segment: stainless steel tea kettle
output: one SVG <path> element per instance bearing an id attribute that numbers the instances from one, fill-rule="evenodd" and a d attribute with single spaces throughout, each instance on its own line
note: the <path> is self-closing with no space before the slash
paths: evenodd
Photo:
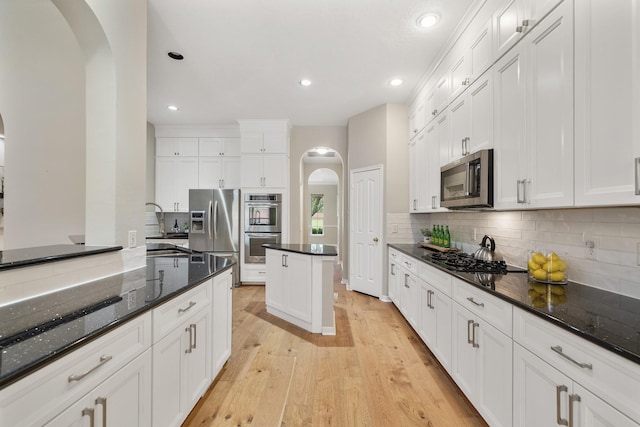
<path id="1" fill-rule="evenodd" d="M 494 239 L 486 234 L 482 240 L 480 244 L 480 248 L 475 251 L 473 256 L 477 259 L 487 261 L 500 261 L 504 258 L 494 249 L 496 248 Z"/>

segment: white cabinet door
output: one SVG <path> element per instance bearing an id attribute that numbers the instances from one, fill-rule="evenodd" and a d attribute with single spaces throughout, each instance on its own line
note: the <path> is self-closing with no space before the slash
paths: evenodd
<path id="1" fill-rule="evenodd" d="M 269 279 L 265 289 L 265 301 L 267 306 L 271 306 L 279 310 L 284 311 L 285 307 L 285 288 L 284 284 L 285 278 L 284 274 L 285 256 L 285 252 L 268 249 L 267 252 L 268 256 L 266 258 L 266 275 Z"/>
<path id="2" fill-rule="evenodd" d="M 467 154 L 468 139 L 470 134 L 470 112 L 468 98 L 467 96 L 460 96 L 450 105 L 449 110 L 450 133 L 448 162 L 452 162 L 461 158 Z"/>
<path id="3" fill-rule="evenodd" d="M 242 165 L 241 177 L 242 187 L 263 187 L 263 154 L 243 154 L 241 159 Z"/>
<path id="4" fill-rule="evenodd" d="M 420 93 L 412 104 L 409 108 L 409 137 L 410 139 L 418 135 L 418 134 L 424 127 L 426 123 L 426 101 L 424 96 Z"/>
<path id="5" fill-rule="evenodd" d="M 573 425 L 583 427 L 638 427 L 640 425 L 617 410 L 599 398 L 577 383 L 573 384 L 573 412 L 574 420 Z"/>
<path id="6" fill-rule="evenodd" d="M 95 425 L 106 426 L 134 426 L 138 427 L 151 426 L 151 367 L 152 363 L 151 350 L 148 350 L 110 377 L 86 396 L 68 408 L 55 418 L 45 425 L 49 427 L 62 427 Z"/>
<path id="7" fill-rule="evenodd" d="M 492 426 L 510 426 L 512 422 L 512 339 L 507 336 L 457 303 L 453 303 L 452 316 L 454 329 L 453 334 L 452 359 L 451 374 L 458 385 L 478 410 L 485 420 Z"/>
<path id="8" fill-rule="evenodd" d="M 194 157 L 198 156 L 198 138 L 178 138 L 160 137 L 156 139 L 156 156 L 167 157 L 181 156 L 184 157 Z"/>
<path id="9" fill-rule="evenodd" d="M 398 308 L 397 286 L 397 282 L 399 267 L 396 261 L 391 258 L 391 251 L 389 257 L 388 282 L 388 293 L 389 297 Z"/>
<path id="10" fill-rule="evenodd" d="M 421 131 L 417 137 L 411 140 L 409 144 L 410 190 L 410 201 L 409 212 L 424 212 L 431 208 L 427 203 L 427 175 L 428 171 L 426 166 L 427 158 L 427 140 L 425 132 Z"/>
<path id="11" fill-rule="evenodd" d="M 525 200 L 528 205 L 535 208 L 572 206 L 574 181 L 573 164 L 573 101 L 573 15 L 570 1 L 566 1 L 529 32 L 523 40 L 526 57 L 526 76 L 527 81 L 526 102 L 526 148 L 527 172 L 525 190 Z"/>
<path id="12" fill-rule="evenodd" d="M 513 401 L 514 405 L 513 412 L 513 427 L 533 427 L 557 425 L 558 420 L 568 420 L 568 397 L 572 383 L 571 379 L 515 342 L 514 351 L 513 370 L 514 374 Z"/>
<path id="13" fill-rule="evenodd" d="M 477 356 L 478 387 L 474 401 L 477 408 L 489 425 L 508 427 L 512 425 L 512 397 L 513 393 L 512 370 L 513 355 L 512 350 L 513 340 L 488 323 L 476 318 L 474 327 Z"/>
<path id="14" fill-rule="evenodd" d="M 232 289 L 233 285 L 231 271 L 226 272 L 214 277 L 213 282 L 212 307 L 212 337 L 211 341 L 212 363 L 213 368 L 212 375 L 212 380 L 216 377 L 230 356 L 231 352 L 232 338 Z"/>
<path id="15" fill-rule="evenodd" d="M 451 129 L 449 125 L 449 111 L 444 111 L 439 114 L 436 120 L 437 128 L 437 137 L 440 153 L 439 159 L 440 163 L 440 166 L 446 165 L 451 161 L 450 157 L 451 137 Z"/>
<path id="16" fill-rule="evenodd" d="M 166 212 L 188 212 L 188 190 L 192 188 L 198 188 L 198 157 L 156 157 L 156 203 L 160 204 Z"/>
<path id="17" fill-rule="evenodd" d="M 423 280 L 419 280 L 420 286 L 418 325 L 417 329 L 420 335 L 431 351 L 437 358 L 447 371 L 449 371 L 451 363 L 451 300 L 449 296 L 445 295 Z"/>
<path id="18" fill-rule="evenodd" d="M 222 188 L 223 162 L 223 157 L 200 157 L 198 160 L 198 188 L 207 189 Z"/>
<path id="19" fill-rule="evenodd" d="M 469 57 L 469 67 L 470 83 L 472 83 L 484 73 L 493 63 L 493 37 L 491 17 L 489 18 L 485 24 L 471 39 L 468 57 Z"/>
<path id="20" fill-rule="evenodd" d="M 218 157 L 224 155 L 224 138 L 218 137 L 214 138 L 198 138 L 199 148 L 199 157 Z"/>
<path id="21" fill-rule="evenodd" d="M 222 182 L 222 188 L 232 189 L 241 188 L 241 159 L 239 156 L 229 157 L 225 156 L 222 160 L 222 174 L 221 178 Z"/>
<path id="22" fill-rule="evenodd" d="M 289 169 L 288 156 L 280 154 L 274 155 L 265 154 L 263 165 L 264 187 L 269 187 L 278 188 L 287 186 L 288 172 Z"/>
<path id="23" fill-rule="evenodd" d="M 518 48 L 503 56 L 493 67 L 494 99 L 494 205 L 497 209 L 520 208 L 522 198 L 519 194 L 519 185 L 525 177 L 524 157 L 525 153 L 525 89 L 523 78 L 523 56 Z"/>
<path id="24" fill-rule="evenodd" d="M 264 131 L 263 136 L 263 151 L 266 153 L 278 153 L 283 154 L 287 153 L 287 131 L 272 131 Z"/>
<path id="25" fill-rule="evenodd" d="M 426 184 L 426 202 L 427 212 L 433 212 L 441 209 L 440 206 L 440 141 L 438 137 L 439 124 L 433 120 L 426 129 L 426 160 L 425 167 L 426 176 L 425 180 Z M 446 120 L 446 116 L 443 118 Z M 447 210 L 443 208 L 441 210 Z"/>
<path id="26" fill-rule="evenodd" d="M 453 65 L 450 70 L 448 79 L 450 83 L 449 98 L 454 99 L 463 93 L 470 83 L 469 70 L 468 50 L 462 46 L 456 46 L 452 52 L 453 55 L 457 55 Z"/>
<path id="27" fill-rule="evenodd" d="M 177 194 L 174 196 L 177 204 L 175 211 L 182 212 L 188 212 L 189 208 L 189 189 L 198 188 L 198 157 L 182 157 L 177 159 L 177 176 L 173 178 L 177 179 Z"/>
<path id="28" fill-rule="evenodd" d="M 575 1 L 575 145 L 575 205 L 580 206 L 636 204 L 640 202 L 640 184 L 636 182 L 640 174 L 640 92 L 640 12 L 640 0 L 605 2 L 590 0 Z"/>
<path id="29" fill-rule="evenodd" d="M 311 273 L 312 269 L 311 264 L 311 256 L 295 253 L 285 252 L 284 285 L 285 301 L 287 301 L 287 312 L 293 316 L 309 324 L 312 322 L 312 300 Z"/>
<path id="30" fill-rule="evenodd" d="M 211 307 L 207 305 L 202 309 L 195 313 L 180 326 L 176 328 L 153 346 L 153 426 L 179 426 L 208 387 L 211 380 L 211 357 L 209 337 L 211 333 Z"/>
<path id="31" fill-rule="evenodd" d="M 419 308 L 419 287 L 416 276 L 409 272 L 403 269 L 402 272 L 402 276 L 400 285 L 401 301 L 401 311 L 406 319 L 414 328 L 418 328 L 418 321 L 417 316 Z"/>
<path id="32" fill-rule="evenodd" d="M 505 0 L 493 14 L 494 19 L 493 26 L 493 36 L 495 47 L 496 58 L 499 58 L 518 42 L 523 33 L 521 26 L 523 19 L 522 0 Z"/>
<path id="33" fill-rule="evenodd" d="M 489 149 L 493 148 L 493 110 L 494 106 L 493 99 L 493 75 L 490 70 L 478 78 L 471 86 L 467 92 L 470 116 L 469 123 L 469 139 L 466 148 L 466 153 L 473 153 L 483 149 Z"/>

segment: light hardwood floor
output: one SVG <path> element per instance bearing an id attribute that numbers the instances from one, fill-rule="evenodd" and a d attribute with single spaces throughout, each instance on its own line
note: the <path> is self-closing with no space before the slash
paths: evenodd
<path id="1" fill-rule="evenodd" d="M 325 336 L 310 333 L 265 312 L 264 286 L 244 286 L 233 289 L 233 344 L 231 357 L 216 381 L 191 413 L 183 426 L 249 426 L 258 427 L 289 426 L 381 426 L 487 426 L 394 306 L 363 294 L 347 291 L 335 274 L 334 287 L 337 296 L 335 307 L 337 336 Z"/>

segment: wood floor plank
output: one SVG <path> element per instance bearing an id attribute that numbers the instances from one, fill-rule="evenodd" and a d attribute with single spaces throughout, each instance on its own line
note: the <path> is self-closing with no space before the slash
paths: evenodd
<path id="1" fill-rule="evenodd" d="M 405 426 L 470 427 L 487 426 L 393 304 L 355 292 L 347 291 L 339 281 L 340 273 L 334 276 L 336 328 L 336 336 L 312 334 L 266 312 L 263 286 L 244 286 L 233 289 L 233 340 L 232 355 L 217 379 L 184 423 L 185 427 L 249 426 L 270 427 L 280 426 L 291 427 L 309 426 L 372 427 Z"/>

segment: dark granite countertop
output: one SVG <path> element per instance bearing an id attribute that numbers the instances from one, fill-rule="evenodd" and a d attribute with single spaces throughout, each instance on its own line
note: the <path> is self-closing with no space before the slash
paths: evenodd
<path id="1" fill-rule="evenodd" d="M 232 266 L 233 261 L 208 254 L 197 253 L 191 254 L 185 253 L 174 256 L 147 257 L 147 266 L 141 268 L 9 305 L 0 308 L 0 388 L 5 387 L 127 321 L 175 297 Z M 159 250 L 175 248 L 174 245 L 157 245 Z"/>
<path id="2" fill-rule="evenodd" d="M 268 249 L 272 249 L 304 254 L 306 255 L 321 256 L 337 256 L 337 249 L 335 245 L 315 244 L 263 244 L 262 246 Z"/>
<path id="3" fill-rule="evenodd" d="M 5 270 L 39 264 L 92 255 L 122 250 L 122 246 L 92 246 L 65 244 L 55 245 L 27 248 L 0 251 L 0 271 Z"/>
<path id="4" fill-rule="evenodd" d="M 546 292 L 546 298 L 537 292 L 535 288 L 542 290 L 550 286 L 562 286 L 557 285 L 531 284 L 527 274 L 519 273 L 508 273 L 492 283 L 483 283 L 478 274 L 452 272 L 432 261 L 430 256 L 433 252 L 411 244 L 389 244 L 389 246 L 465 281 L 520 308 L 532 313 L 601 347 L 611 351 L 627 359 L 640 364 L 640 300 L 572 282 L 563 286 L 565 293 L 562 297 Z"/>

